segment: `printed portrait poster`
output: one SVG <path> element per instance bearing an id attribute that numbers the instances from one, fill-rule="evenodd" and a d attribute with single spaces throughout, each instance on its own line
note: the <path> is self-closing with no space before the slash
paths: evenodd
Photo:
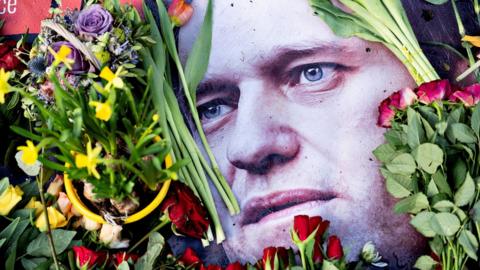
<path id="1" fill-rule="evenodd" d="M 384 129 L 376 126 L 380 102 L 396 90 L 417 86 L 404 65 L 383 45 L 354 38 L 346 39 L 335 35 L 321 18 L 315 15 L 307 0 L 296 1 L 282 0 L 240 1 L 215 1 L 213 16 L 213 38 L 208 71 L 197 92 L 196 101 L 205 134 L 222 172 L 229 183 L 241 208 L 240 214 L 231 217 L 218 197 L 218 207 L 227 239 L 221 244 L 225 257 L 231 262 L 254 262 L 261 258 L 264 248 L 271 246 L 292 247 L 291 232 L 294 215 L 320 216 L 330 221 L 329 235 L 337 235 L 348 252 L 347 260 L 357 260 L 363 245 L 369 241 L 373 242 L 393 269 L 408 265 L 428 250 L 426 242 L 409 223 L 409 216 L 394 213 L 393 206 L 397 201 L 387 191 L 376 160 L 371 151 L 384 142 Z M 451 5 L 435 6 L 424 1 L 413 0 L 403 2 L 415 32 L 427 56 L 443 78 L 454 78 L 467 66 L 451 52 L 430 44 L 441 42 L 460 49 L 460 38 Z M 192 20 L 180 30 L 179 39 L 180 54 L 185 61 L 201 26 L 207 1 L 193 1 L 194 13 Z M 468 31 L 479 34 L 472 6 L 459 5 Z M 207 247 L 213 250 L 206 254 L 207 259 L 218 260 L 218 247 Z M 185 245 L 176 242 L 180 251 Z"/>
<path id="2" fill-rule="evenodd" d="M 270 246 L 294 247 L 290 233 L 295 215 L 319 216 L 330 222 L 328 233 L 340 237 L 348 260 L 356 260 L 364 244 L 371 240 L 392 269 L 408 266 L 420 255 L 428 251 L 427 242 L 409 225 L 409 216 L 396 214 L 392 209 L 396 201 L 387 191 L 376 160 L 372 151 L 384 141 L 384 130 L 376 125 L 379 103 L 393 92 L 406 87 L 415 87 L 415 83 L 403 64 L 384 45 L 355 38 L 346 39 L 335 35 L 321 18 L 315 15 L 307 0 L 215 0 L 214 4 L 212 45 L 208 70 L 196 93 L 196 104 L 205 134 L 221 171 L 227 180 L 241 208 L 239 215 L 231 216 L 219 196 L 214 192 L 226 239 L 221 245 L 211 244 L 204 248 L 199 241 L 173 236 L 168 240 L 175 254 L 181 254 L 187 246 L 195 248 L 206 263 L 255 262 L 262 257 L 263 249 Z M 415 33 L 427 56 L 443 78 L 455 78 L 466 65 L 453 53 L 433 44 L 441 42 L 461 49 L 457 25 L 450 5 L 435 6 L 419 0 L 403 1 Z M 38 33 L 40 20 L 47 17 L 52 0 L 0 0 L 0 17 L 6 21 L 1 35 L 17 35 L 27 32 Z M 178 31 L 178 46 L 182 60 L 186 60 L 203 21 L 207 0 L 193 0 L 192 4 L 194 11 L 192 19 Z M 458 2 L 467 33 L 478 33 L 470 1 Z M 83 2 L 79 0 L 61 0 L 64 7 L 79 8 Z M 141 0 L 130 1 L 140 8 Z"/>

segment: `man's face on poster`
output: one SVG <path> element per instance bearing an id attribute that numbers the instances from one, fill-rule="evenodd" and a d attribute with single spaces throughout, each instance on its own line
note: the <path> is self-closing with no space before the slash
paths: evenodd
<path id="1" fill-rule="evenodd" d="M 197 93 L 197 105 L 205 132 L 213 152 L 241 207 L 241 214 L 231 217 L 223 206 L 220 211 L 227 238 L 223 245 L 230 260 L 253 261 L 261 257 L 263 248 L 270 246 L 291 246 L 290 233 L 295 215 L 304 214 L 312 216 L 319 215 L 331 221 L 330 234 L 338 234 L 353 259 L 367 241 L 373 241 L 387 257 L 393 252 L 401 256 L 403 250 L 411 250 L 421 242 L 408 223 L 408 217 L 394 214 L 392 208 L 394 202 L 386 191 L 372 152 L 383 140 L 383 129 L 376 127 L 377 105 L 394 90 L 415 85 L 403 65 L 381 45 L 363 41 L 356 38 L 346 39 L 335 36 L 324 22 L 314 15 L 307 1 L 276 0 L 260 1 L 215 1 L 213 39 L 209 68 L 205 78 Z M 195 16 L 181 31 L 180 48 L 182 55 L 188 53 L 203 19 L 206 0 L 193 1 Z"/>

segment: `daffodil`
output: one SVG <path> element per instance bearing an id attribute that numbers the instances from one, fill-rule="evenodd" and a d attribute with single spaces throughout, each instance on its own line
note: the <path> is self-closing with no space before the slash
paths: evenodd
<path id="1" fill-rule="evenodd" d="M 62 45 L 58 51 L 59 52 L 55 52 L 51 47 L 48 47 L 48 49 L 53 56 L 54 57 L 54 61 L 51 65 L 56 66 L 62 63 L 68 68 L 70 69 L 73 67 L 71 66 L 74 62 L 74 60 L 68 57 L 71 53 L 72 49 L 65 45 Z"/>
<path id="2" fill-rule="evenodd" d="M 95 117 L 103 121 L 108 121 L 110 118 L 112 114 L 112 109 L 109 103 L 107 102 L 103 102 L 105 103 L 95 101 L 91 101 L 90 100 L 89 105 L 95 107 L 96 114 Z"/>
<path id="3" fill-rule="evenodd" d="M 22 151 L 21 160 L 27 165 L 34 165 L 38 158 L 38 147 L 35 146 L 32 141 L 28 140 L 26 142 L 27 146 L 21 146 L 17 147 L 17 150 Z"/>
<path id="4" fill-rule="evenodd" d="M 117 88 L 122 88 L 124 87 L 124 83 L 120 76 L 119 75 L 121 71 L 121 68 L 119 68 L 114 74 L 112 71 L 109 67 L 105 67 L 101 70 L 100 77 L 104 79 L 109 82 L 108 83 L 106 87 L 104 88 L 109 89 L 111 86 L 112 85 Z"/>
<path id="5" fill-rule="evenodd" d="M 92 150 L 91 142 L 87 142 L 87 151 L 86 155 L 84 154 L 76 154 L 75 159 L 75 164 L 77 168 L 87 168 L 89 176 L 90 175 L 92 175 L 99 180 L 100 176 L 96 168 L 96 166 L 98 163 L 98 157 L 101 151 L 101 147 L 100 146 L 94 147 L 96 148 Z"/>
<path id="6" fill-rule="evenodd" d="M 1 104 L 5 103 L 5 95 L 11 91 L 11 87 L 8 81 L 10 77 L 10 72 L 5 72 L 4 68 L 0 69 L 0 104 Z"/>
<path id="7" fill-rule="evenodd" d="M 158 122 L 159 120 L 159 115 L 158 114 L 154 114 L 152 117 L 153 122 Z"/>

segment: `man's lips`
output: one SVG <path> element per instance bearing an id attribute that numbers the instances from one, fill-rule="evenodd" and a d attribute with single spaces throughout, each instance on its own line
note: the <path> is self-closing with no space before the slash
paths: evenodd
<path id="1" fill-rule="evenodd" d="M 304 203 L 316 201 L 322 201 L 324 202 L 332 200 L 339 197 L 337 193 L 329 191 L 308 190 L 305 189 L 301 190 L 291 190 L 280 192 L 276 192 L 263 197 L 254 198 L 248 201 L 242 211 L 244 216 L 241 220 L 241 225 L 243 226 L 256 223 L 269 215 Z"/>

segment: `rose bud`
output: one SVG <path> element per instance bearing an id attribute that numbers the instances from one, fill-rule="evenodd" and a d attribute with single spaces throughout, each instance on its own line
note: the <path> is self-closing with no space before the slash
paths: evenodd
<path id="1" fill-rule="evenodd" d="M 114 253 L 113 258 L 114 260 L 116 265 L 120 265 L 123 261 L 127 261 L 128 263 L 129 259 L 132 263 L 135 263 L 139 258 L 139 256 L 135 254 L 128 254 L 125 252 L 120 252 L 115 254 Z"/>
<path id="2" fill-rule="evenodd" d="M 329 225 L 329 221 L 325 220 L 324 222 L 320 216 L 310 217 L 306 215 L 298 215 L 294 217 L 294 232 L 297 233 L 298 237 L 300 241 L 304 241 L 315 231 L 315 239 L 320 240 L 324 233 L 327 229 Z"/>
<path id="3" fill-rule="evenodd" d="M 337 260 L 341 259 L 344 255 L 343 250 L 340 239 L 335 235 L 333 235 L 328 238 L 327 249 L 327 257 L 330 259 Z"/>
<path id="4" fill-rule="evenodd" d="M 78 269 L 93 269 L 94 266 L 100 261 L 100 257 L 104 256 L 100 252 L 96 252 L 87 248 L 83 246 L 74 246 L 73 249 L 75 255 L 76 261 L 76 265 Z"/>
<path id="5" fill-rule="evenodd" d="M 391 108 L 390 107 L 390 99 L 388 98 L 384 100 L 383 100 L 380 105 L 378 109 L 379 113 L 379 116 L 377 121 L 377 125 L 381 127 L 387 128 L 391 128 L 391 123 L 395 116 L 395 111 Z"/>
<path id="6" fill-rule="evenodd" d="M 448 80 L 436 80 L 430 82 L 424 83 L 418 87 L 416 92 L 419 101 L 425 104 L 430 104 L 435 101 L 444 99 L 445 97 L 449 96 L 451 92 L 451 88 L 450 84 Z"/>
<path id="7" fill-rule="evenodd" d="M 75 22 L 75 32 L 82 38 L 86 40 L 90 41 L 99 36 L 104 34 L 112 29 L 113 21 L 112 15 L 99 4 L 94 4 L 80 11 L 77 18 Z"/>
<path id="8" fill-rule="evenodd" d="M 452 101 L 460 101 L 467 107 L 471 107 L 476 105 L 480 100 L 480 84 L 474 84 L 467 87 L 462 91 L 462 90 L 455 91 L 454 93 L 450 95 L 449 100 Z"/>
<path id="9" fill-rule="evenodd" d="M 266 269 L 267 265 L 269 265 L 270 269 L 274 269 L 275 256 L 277 256 L 278 260 L 280 263 L 280 267 L 287 267 L 288 265 L 288 257 L 287 250 L 283 247 L 268 247 L 263 250 L 262 265 L 262 269 Z"/>
<path id="10" fill-rule="evenodd" d="M 228 264 L 226 268 L 224 269 L 227 270 L 243 270 L 247 269 L 245 265 L 241 265 L 238 261 L 233 263 Z"/>
<path id="11" fill-rule="evenodd" d="M 206 211 L 201 204 L 201 203 L 188 186 L 178 181 L 173 181 L 169 190 L 167 196 L 161 206 L 161 211 L 167 214 L 172 223 L 176 228 L 177 232 L 195 238 L 202 238 L 203 234 L 208 230 L 209 224 Z"/>
<path id="12" fill-rule="evenodd" d="M 20 68 L 21 62 L 16 56 L 15 53 L 16 46 L 16 42 L 12 40 L 8 41 L 7 41 L 0 44 L 0 70 L 2 67 L 5 71 L 9 71 Z"/>
<path id="13" fill-rule="evenodd" d="M 321 243 L 319 242 L 315 242 L 314 245 L 312 258 L 314 263 L 317 264 L 322 263 L 323 261 L 323 255 L 321 247 Z"/>
<path id="14" fill-rule="evenodd" d="M 177 260 L 180 262 L 184 264 L 184 266 L 189 267 L 195 264 L 201 263 L 201 261 L 197 254 L 196 254 L 194 250 L 189 247 L 187 247 L 183 255 Z"/>

